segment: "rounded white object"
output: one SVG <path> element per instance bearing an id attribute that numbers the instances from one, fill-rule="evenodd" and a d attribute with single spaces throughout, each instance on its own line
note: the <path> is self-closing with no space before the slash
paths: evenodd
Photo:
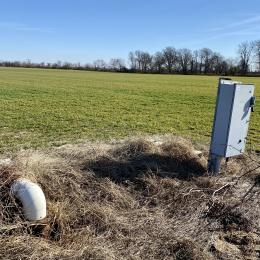
<path id="1" fill-rule="evenodd" d="M 27 220 L 34 221 L 40 220 L 45 218 L 46 216 L 46 201 L 45 196 L 41 188 L 36 184 L 28 180 L 24 179 L 19 179 L 15 180 L 11 187 L 11 194 L 21 201 L 23 208 L 24 215 Z"/>

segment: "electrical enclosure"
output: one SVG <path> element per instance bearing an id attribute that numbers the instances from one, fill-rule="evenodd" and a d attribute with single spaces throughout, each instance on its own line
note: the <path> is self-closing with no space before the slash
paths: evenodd
<path id="1" fill-rule="evenodd" d="M 242 154 L 244 152 L 248 130 L 251 111 L 254 101 L 253 95 L 254 91 L 254 85 L 250 84 L 244 84 L 230 80 L 226 80 L 220 79 L 218 89 L 217 101 L 214 120 L 213 129 L 210 152 L 213 155 L 227 158 L 230 157 Z"/>

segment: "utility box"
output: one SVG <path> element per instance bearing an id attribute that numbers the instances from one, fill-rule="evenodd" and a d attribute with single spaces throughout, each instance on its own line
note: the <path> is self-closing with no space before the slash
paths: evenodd
<path id="1" fill-rule="evenodd" d="M 212 135 L 210 151 L 210 158 L 217 158 L 222 157 L 226 158 L 242 154 L 244 152 L 248 130 L 251 111 L 252 111 L 256 99 L 253 97 L 254 91 L 254 85 L 250 84 L 243 84 L 240 82 L 236 82 L 229 79 L 220 79 L 219 82 L 217 100 Z"/>

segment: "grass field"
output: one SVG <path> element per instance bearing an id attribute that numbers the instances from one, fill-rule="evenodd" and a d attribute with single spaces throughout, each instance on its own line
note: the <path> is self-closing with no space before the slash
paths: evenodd
<path id="1" fill-rule="evenodd" d="M 74 71 L 30 69 L 0 68 L 0 152 L 5 152 L 23 148 L 59 145 L 70 142 L 76 142 L 81 139 L 100 139 L 119 138 L 132 135 L 166 133 L 172 133 L 203 142 L 209 142 L 214 111 L 218 77 L 198 76 L 126 74 Z M 253 147 L 259 148 L 260 132 L 260 103 L 257 99 L 256 111 L 252 116 L 249 139 Z M 260 78 L 243 78 L 242 81 L 256 84 L 256 97 L 260 99 Z"/>

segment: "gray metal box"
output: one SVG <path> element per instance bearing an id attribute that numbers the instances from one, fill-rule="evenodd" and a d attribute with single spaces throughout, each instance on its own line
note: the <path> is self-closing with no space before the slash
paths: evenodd
<path id="1" fill-rule="evenodd" d="M 217 101 L 215 113 L 212 137 L 210 150 L 212 155 L 224 157 L 230 157 L 234 156 L 239 155 L 244 152 L 248 130 L 252 104 L 252 100 L 254 91 L 254 85 L 250 84 L 243 84 L 240 82 L 236 82 L 229 80 L 225 80 L 221 79 L 219 83 Z"/>

